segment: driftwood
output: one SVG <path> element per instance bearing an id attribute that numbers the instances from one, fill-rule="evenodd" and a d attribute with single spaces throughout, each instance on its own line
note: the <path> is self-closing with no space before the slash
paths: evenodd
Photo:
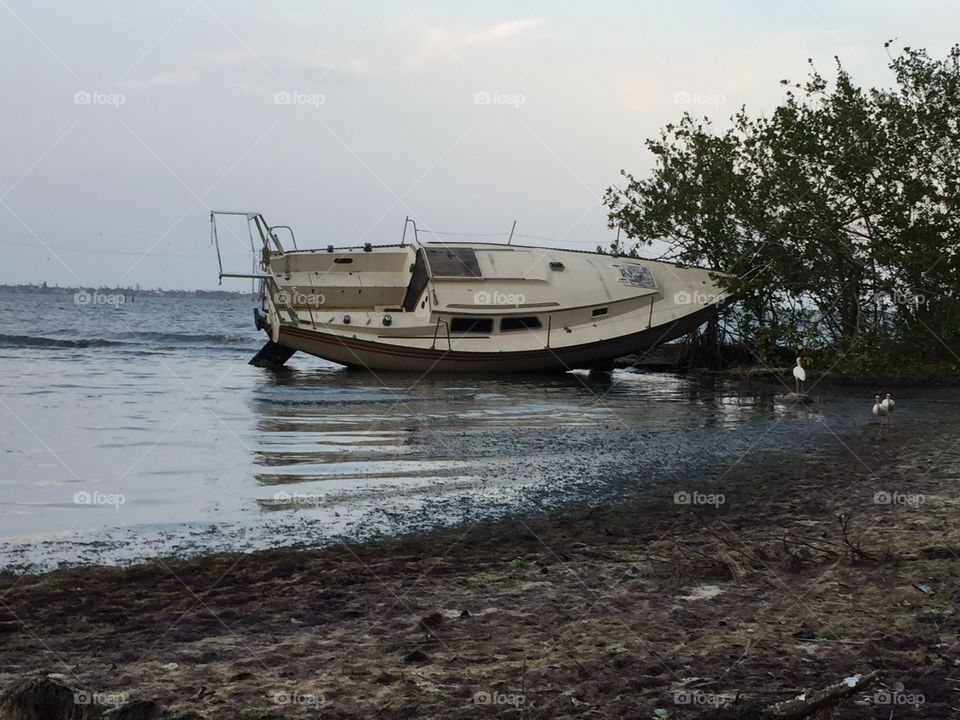
<path id="1" fill-rule="evenodd" d="M 837 513 L 836 516 L 839 522 L 844 545 L 850 550 L 852 560 L 859 558 L 866 561 L 876 561 L 876 558 L 862 550 L 860 539 L 854 541 L 851 537 L 851 527 L 852 515 L 848 513 Z"/>
<path id="2" fill-rule="evenodd" d="M 879 675 L 876 671 L 858 678 L 855 685 L 851 686 L 845 680 L 817 691 L 806 691 L 801 699 L 797 698 L 766 706 L 758 704 L 745 704 L 741 706 L 725 708 L 702 716 L 702 720 L 802 720 L 815 714 L 833 707 L 852 695 L 859 693 L 878 681 Z"/>

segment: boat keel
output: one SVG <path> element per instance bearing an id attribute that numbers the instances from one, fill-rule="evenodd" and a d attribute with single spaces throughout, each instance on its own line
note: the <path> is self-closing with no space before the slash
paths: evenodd
<path id="1" fill-rule="evenodd" d="M 268 340 L 258 353 L 248 363 L 258 367 L 279 367 L 284 365 L 297 350 L 275 342 Z"/>

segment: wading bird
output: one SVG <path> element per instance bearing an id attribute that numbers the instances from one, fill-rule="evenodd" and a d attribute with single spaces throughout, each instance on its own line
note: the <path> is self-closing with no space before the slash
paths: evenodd
<path id="1" fill-rule="evenodd" d="M 796 361 L 796 365 L 793 369 L 793 374 L 796 380 L 797 394 L 801 394 L 802 390 L 802 386 L 806 379 L 805 371 L 801 364 L 802 358 L 797 356 Z"/>
<path id="2" fill-rule="evenodd" d="M 880 418 L 880 424 L 881 430 L 886 423 L 890 412 L 889 406 L 885 404 L 886 401 L 881 402 L 879 395 L 875 395 L 875 403 L 872 410 L 873 414 Z"/>
<path id="3" fill-rule="evenodd" d="M 892 414 L 895 409 L 895 403 L 890 393 L 886 393 L 885 398 L 881 404 L 887 407 L 888 414 Z M 888 424 L 890 421 L 888 418 Z"/>

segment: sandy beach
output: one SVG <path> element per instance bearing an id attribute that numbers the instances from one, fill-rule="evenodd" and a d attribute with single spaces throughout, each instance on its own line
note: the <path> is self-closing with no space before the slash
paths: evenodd
<path id="1" fill-rule="evenodd" d="M 750 717 L 749 711 L 876 670 L 876 685 L 850 694 L 835 717 L 951 717 L 957 710 L 958 620 L 956 614 L 960 530 L 954 484 L 960 477 L 960 421 L 895 424 L 880 436 L 874 424 L 845 440 L 846 450 L 742 463 L 676 493 L 546 517 L 523 517 L 388 540 L 312 551 L 217 555 L 190 561 L 157 561 L 124 569 L 96 567 L 0 578 L 0 686 L 16 689 L 26 679 L 51 675 L 53 682 L 86 694 L 88 718 L 125 703 L 130 717 L 273 718 L 277 717 L 390 718 L 542 717 L 693 718 L 727 708 L 728 717 Z"/>

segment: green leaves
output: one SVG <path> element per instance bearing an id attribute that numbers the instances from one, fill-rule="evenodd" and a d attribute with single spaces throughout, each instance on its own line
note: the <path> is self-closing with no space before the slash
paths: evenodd
<path id="1" fill-rule="evenodd" d="M 637 248 L 659 241 L 668 245 L 667 257 L 686 264 L 701 264 L 738 275 L 723 282 L 742 299 L 728 319 L 732 332 L 750 344 L 756 355 L 766 358 L 801 342 L 834 358 L 856 357 L 855 365 L 879 371 L 887 363 L 958 361 L 960 350 L 960 142 L 960 49 L 957 45 L 941 61 L 930 58 L 925 51 L 907 48 L 891 59 L 892 88 L 863 90 L 837 60 L 836 74 L 830 82 L 812 67 L 806 82 L 797 84 L 769 116 L 751 117 L 743 108 L 732 117 L 729 130 L 717 132 L 708 121 L 685 114 L 646 143 L 656 161 L 651 175 L 639 179 L 624 173 L 625 185 L 606 191 L 610 227 L 619 227 Z"/>

